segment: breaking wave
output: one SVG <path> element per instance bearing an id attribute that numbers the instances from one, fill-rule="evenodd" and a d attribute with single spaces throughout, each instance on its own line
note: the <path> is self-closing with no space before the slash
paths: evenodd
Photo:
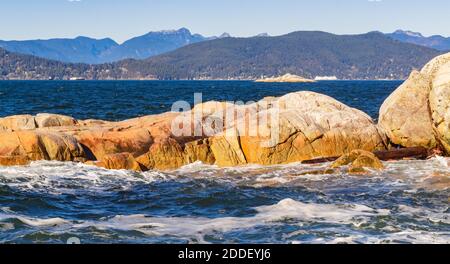
<path id="1" fill-rule="evenodd" d="M 311 165 L 295 164 L 279 166 L 260 166 L 254 165 L 232 168 L 221 168 L 200 163 L 195 163 L 170 172 L 153 171 L 140 173 L 122 170 L 114 171 L 75 163 L 37 162 L 21 167 L 0 167 L 0 242 L 27 243 L 63 243 L 72 237 L 79 237 L 83 243 L 425 243 L 450 243 L 450 228 L 449 199 L 450 174 L 449 159 L 439 157 L 425 161 L 401 161 L 385 163 L 386 169 L 381 172 L 374 171 L 366 175 L 351 175 L 342 170 L 327 174 L 317 173 L 326 168 L 328 164 Z"/>

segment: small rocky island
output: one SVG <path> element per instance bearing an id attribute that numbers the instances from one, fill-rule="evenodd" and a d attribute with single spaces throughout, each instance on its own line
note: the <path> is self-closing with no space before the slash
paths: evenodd
<path id="1" fill-rule="evenodd" d="M 265 78 L 256 80 L 255 82 L 259 82 L 276 83 L 308 83 L 315 82 L 315 80 L 313 80 L 301 77 L 301 76 L 290 74 L 289 73 L 282 76 L 277 77 Z"/>
<path id="2" fill-rule="evenodd" d="M 227 103 L 209 102 L 198 105 L 190 111 L 181 113 L 172 112 L 117 122 L 97 120 L 79 120 L 66 116 L 48 114 L 12 116 L 0 119 L 0 165 L 25 165 L 33 161 L 46 160 L 81 162 L 110 169 L 127 169 L 139 171 L 152 170 L 171 170 L 197 161 L 220 166 L 235 166 L 249 164 L 259 164 L 264 165 L 283 164 L 321 158 L 342 156 L 333 166 L 352 164 L 354 172 L 367 165 L 382 170 L 382 166 L 371 153 L 399 148 L 418 147 L 439 151 L 445 155 L 450 155 L 450 53 L 433 59 L 420 71 L 414 71 L 408 80 L 397 89 L 382 105 L 378 124 L 362 111 L 347 106 L 328 96 L 312 92 L 296 92 L 277 98 L 266 98 L 254 104 L 237 106 Z M 242 110 L 246 113 L 256 113 L 256 118 L 250 118 L 255 115 L 244 114 L 219 132 L 202 120 L 224 121 L 224 111 L 231 107 Z M 173 133 L 173 122 L 180 119 L 191 128 L 210 132 L 199 135 Z M 262 118 L 278 116 L 276 131 Z M 255 128 L 264 135 L 253 136 L 249 130 Z M 201 115 L 201 123 L 192 117 Z M 266 144 L 271 139 L 273 144 Z"/>

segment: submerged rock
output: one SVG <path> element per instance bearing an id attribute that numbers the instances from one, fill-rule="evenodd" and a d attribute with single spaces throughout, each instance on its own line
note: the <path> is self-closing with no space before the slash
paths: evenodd
<path id="1" fill-rule="evenodd" d="M 349 172 L 357 173 L 361 173 L 365 172 L 365 168 L 370 168 L 380 170 L 384 168 L 384 166 L 380 160 L 372 153 L 367 151 L 361 150 L 355 150 L 342 156 L 331 165 L 331 168 L 338 168 L 344 166 L 350 165 Z"/>

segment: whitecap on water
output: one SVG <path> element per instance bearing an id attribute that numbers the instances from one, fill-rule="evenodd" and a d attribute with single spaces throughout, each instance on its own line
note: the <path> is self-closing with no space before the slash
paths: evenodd
<path id="1" fill-rule="evenodd" d="M 449 225 L 450 225 L 450 214 L 448 213 L 449 207 L 443 207 L 439 209 L 426 209 L 422 207 L 418 208 L 413 207 L 405 205 L 399 205 L 398 207 L 400 214 L 407 215 L 412 218 L 419 220 L 430 221 L 434 223 L 443 223 Z"/>
<path id="2" fill-rule="evenodd" d="M 137 231 L 150 236 L 162 236 L 167 235 L 198 242 L 205 243 L 205 236 L 212 233 L 217 232 L 225 233 L 233 230 L 240 230 L 253 228 L 259 226 L 276 225 L 283 224 L 285 220 L 293 221 L 300 225 L 305 222 L 316 222 L 336 224 L 347 224 L 357 226 L 365 222 L 370 221 L 371 217 L 389 215 L 389 210 L 375 209 L 362 205 L 355 204 L 351 205 L 344 204 L 340 205 L 326 204 L 309 204 L 300 202 L 290 199 L 285 199 L 274 205 L 254 208 L 257 212 L 253 217 L 225 217 L 212 219 L 200 217 L 150 217 L 142 215 L 116 216 L 108 220 L 96 222 L 87 222 L 75 225 L 74 228 L 79 228 L 94 227 L 100 229 L 130 230 Z"/>
<path id="3" fill-rule="evenodd" d="M 61 218 L 53 218 L 43 219 L 27 217 L 16 213 L 12 211 L 8 208 L 1 208 L 0 211 L 0 224 L 2 224 L 5 226 L 10 227 L 8 228 L 13 229 L 14 225 L 11 223 L 5 223 L 5 221 L 9 220 L 14 219 L 18 220 L 24 224 L 35 227 L 56 226 L 70 223 L 70 221 L 65 220 Z"/>
<path id="4" fill-rule="evenodd" d="M 139 183 L 150 183 L 157 180 L 167 180 L 175 178 L 167 174 L 156 171 L 152 171 L 141 173 L 124 170 L 110 170 L 78 163 L 46 161 L 34 162 L 27 166 L 0 167 L 0 183 L 23 191 L 40 191 L 57 195 L 60 194 L 74 194 L 80 192 L 103 193 L 107 192 L 112 187 L 119 187 L 123 190 L 130 188 Z"/>

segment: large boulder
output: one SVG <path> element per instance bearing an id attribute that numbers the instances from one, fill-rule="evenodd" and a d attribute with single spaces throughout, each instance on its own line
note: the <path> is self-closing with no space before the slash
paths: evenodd
<path id="1" fill-rule="evenodd" d="M 415 70 L 410 76 L 408 80 L 403 83 L 399 88 L 386 99 L 380 110 L 379 125 L 390 139 L 392 143 L 406 147 L 422 146 L 428 148 L 435 148 L 437 143 L 432 127 L 432 122 L 430 114 L 428 98 L 431 90 L 430 83 L 430 77 Z"/>
<path id="2" fill-rule="evenodd" d="M 437 57 L 424 67 L 422 73 L 431 75 L 432 80 L 429 101 L 434 130 L 437 138 L 447 154 L 450 154 L 450 53 Z"/>
<path id="3" fill-rule="evenodd" d="M 311 92 L 299 92 L 286 95 L 276 100 L 271 100 L 269 106 L 260 108 L 255 117 L 246 113 L 237 121 L 233 127 L 229 128 L 223 133 L 213 137 L 211 146 L 218 165 L 225 166 L 231 166 L 252 163 L 266 165 L 291 163 L 319 157 L 339 156 L 356 149 L 371 151 L 385 149 L 385 138 L 368 115 L 358 110 L 349 107 L 327 96 Z M 259 103 L 246 108 L 258 107 Z M 251 113 L 255 111 L 247 111 Z"/>
<path id="4" fill-rule="evenodd" d="M 384 103 L 380 111 L 380 117 L 379 124 L 380 128 L 384 130 L 392 143 L 405 147 L 420 147 L 433 148 L 437 146 L 443 148 L 441 149 L 450 155 L 450 52 L 431 60 L 420 72 L 414 71 L 407 81 L 396 90 Z"/>

